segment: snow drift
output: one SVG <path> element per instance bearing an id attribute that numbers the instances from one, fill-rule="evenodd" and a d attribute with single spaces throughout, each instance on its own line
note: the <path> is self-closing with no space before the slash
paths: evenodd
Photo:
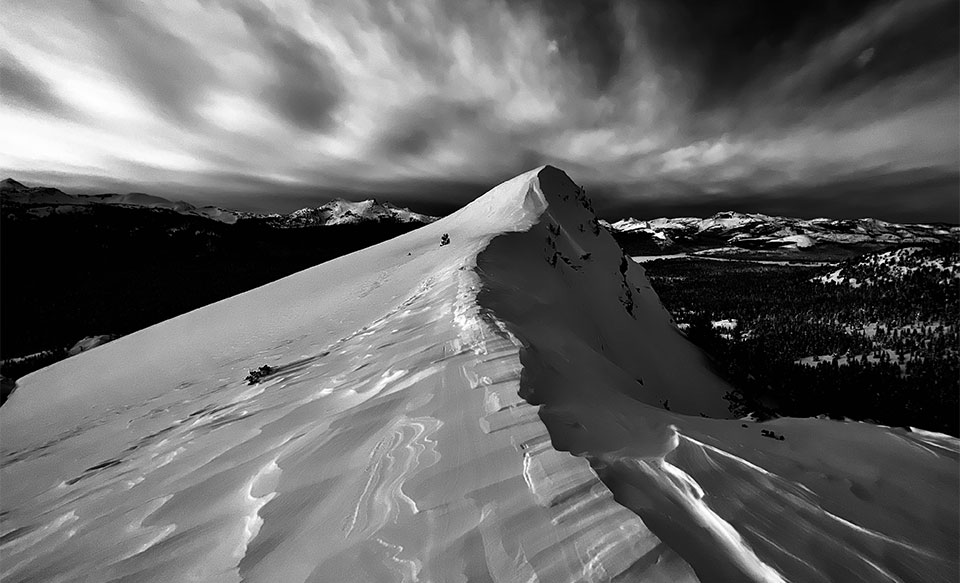
<path id="1" fill-rule="evenodd" d="M 626 259 L 581 192 L 560 170 L 545 166 L 505 182 L 457 213 L 408 234 L 148 328 L 29 375 L 1 412 L 3 454 L 0 545 L 2 580 L 188 581 L 951 581 L 957 573 L 957 440 L 934 434 L 820 420 L 782 420 L 762 425 L 725 418 L 724 385 L 672 324 L 637 264 Z M 265 363 L 272 371 L 253 386 L 242 379 Z M 762 436 L 761 427 L 785 435 L 782 441 Z"/>

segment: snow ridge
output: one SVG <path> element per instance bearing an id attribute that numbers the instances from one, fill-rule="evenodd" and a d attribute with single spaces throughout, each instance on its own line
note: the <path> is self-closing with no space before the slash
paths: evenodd
<path id="1" fill-rule="evenodd" d="M 619 502 L 636 513 L 650 532 L 676 553 L 672 565 L 682 565 L 667 580 L 740 581 L 874 581 L 878 576 L 893 580 L 939 580 L 957 564 L 957 555 L 936 533 L 922 534 L 889 522 L 874 523 L 859 512 L 860 524 L 837 515 L 837 508 L 854 508 L 871 499 L 855 470 L 866 458 L 882 467 L 883 476 L 900 475 L 903 459 L 889 455 L 889 439 L 912 444 L 916 436 L 894 435 L 886 428 L 857 427 L 870 434 L 871 450 L 852 444 L 846 461 L 827 470 L 834 478 L 851 482 L 854 500 L 841 503 L 829 486 L 810 480 L 780 448 L 806 449 L 801 433 L 792 433 L 790 445 L 747 434 L 741 421 L 703 419 L 703 414 L 724 418 L 723 386 L 675 330 L 640 268 L 626 259 L 608 231 L 601 229 L 583 192 L 558 169 L 542 168 L 528 196 L 536 200 L 540 219 L 527 230 L 497 236 L 477 259 L 483 287 L 478 302 L 501 320 L 522 345 L 520 396 L 540 407 L 539 415 L 549 430 L 551 456 L 567 450 L 587 459 Z M 940 455 L 921 470 L 956 483 L 948 456 Z M 902 509 L 923 507 L 918 496 L 909 500 L 884 500 Z M 817 421 L 812 433 L 846 432 L 827 421 Z M 563 491 L 563 481 L 544 480 L 555 488 L 536 496 L 549 503 L 552 491 Z M 848 551 L 810 552 L 824 543 Z M 943 501 L 945 513 L 956 516 L 954 501 Z M 947 526 L 946 540 L 957 541 L 956 529 Z M 913 456 L 912 445 L 897 451 L 897 456 Z M 541 476 L 526 463 L 525 476 Z M 706 444 L 726 440 L 725 448 Z M 782 475 L 770 468 L 788 468 Z M 669 400 L 671 412 L 661 408 Z"/>
<path id="2" fill-rule="evenodd" d="M 629 261 L 596 217 L 583 191 L 558 169 L 544 166 L 503 183 L 461 210 L 407 234 L 137 332 L 29 375 L 0 413 L 2 428 L 3 581 L 54 580 L 361 581 L 800 581 L 947 580 L 957 570 L 956 439 L 815 419 L 774 421 L 786 441 L 767 440 L 740 420 L 725 420 L 724 383 L 712 374 L 702 354 L 673 326 L 638 264 Z M 248 386 L 246 373 L 266 363 L 271 372 Z"/>

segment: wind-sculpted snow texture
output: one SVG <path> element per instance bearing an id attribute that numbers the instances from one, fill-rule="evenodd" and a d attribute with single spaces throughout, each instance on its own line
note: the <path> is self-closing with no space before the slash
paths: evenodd
<path id="1" fill-rule="evenodd" d="M 590 210 L 590 202 L 562 172 L 547 166 L 509 180 L 452 216 L 395 239 L 152 327 L 27 376 L 1 413 L 3 451 L 0 577 L 6 582 L 33 581 L 951 581 L 957 574 L 957 441 L 940 435 L 818 420 L 783 420 L 763 425 L 787 436 L 784 441 L 763 438 L 756 424 L 722 418 L 724 386 L 671 323 L 638 266 L 625 258 Z M 248 371 L 268 363 L 272 371 L 253 386 L 243 381 Z"/>

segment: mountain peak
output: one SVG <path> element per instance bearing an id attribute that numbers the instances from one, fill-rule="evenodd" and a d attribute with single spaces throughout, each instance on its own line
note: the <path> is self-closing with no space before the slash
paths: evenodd
<path id="1" fill-rule="evenodd" d="M 173 580 L 227 578 L 339 580 L 344 572 L 365 580 L 417 579 L 514 581 L 653 580 L 805 581 L 842 572 L 844 580 L 872 581 L 877 574 L 935 581 L 956 570 L 955 438 L 861 423 L 782 418 L 768 424 L 788 440 L 771 440 L 753 420 L 726 419 L 725 384 L 713 373 L 708 359 L 674 327 L 638 263 L 629 261 L 608 230 L 602 229 L 583 190 L 554 167 L 542 167 L 497 186 L 456 213 L 403 235 L 176 317 L 26 375 L 3 410 L 4 484 L 5 580 L 42 580 L 54 573 L 71 580 Z"/>
<path id="2" fill-rule="evenodd" d="M 0 182 L 0 191 L 18 191 L 27 189 L 28 187 L 17 181 L 12 178 L 8 177 Z"/>
<path id="3" fill-rule="evenodd" d="M 286 215 L 269 215 L 269 221 L 277 227 L 287 228 L 328 225 L 356 224 L 366 222 L 389 221 L 404 223 L 429 223 L 435 221 L 435 217 L 427 216 L 387 202 L 382 203 L 373 198 L 359 201 L 351 201 L 340 198 L 336 198 L 316 207 L 304 207 Z"/>

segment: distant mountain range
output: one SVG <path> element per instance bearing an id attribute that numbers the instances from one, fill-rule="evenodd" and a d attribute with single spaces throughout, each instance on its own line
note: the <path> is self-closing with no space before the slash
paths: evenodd
<path id="1" fill-rule="evenodd" d="M 751 250 L 800 250 L 828 246 L 849 246 L 890 247 L 911 244 L 925 244 L 960 239 L 960 226 L 941 224 L 898 224 L 870 218 L 854 219 L 805 219 L 726 211 L 707 218 L 686 217 L 643 220 L 629 217 L 612 223 L 601 221 L 616 234 L 621 243 L 654 254 L 663 254 L 721 248 Z M 81 207 L 96 205 L 166 210 L 187 216 L 195 216 L 229 224 L 239 221 L 259 221 L 267 226 L 286 229 L 307 227 L 356 224 L 368 222 L 391 222 L 409 224 L 427 224 L 438 219 L 393 204 L 372 199 L 360 201 L 333 200 L 320 206 L 303 208 L 287 214 L 240 212 L 213 206 L 196 206 L 183 201 L 173 201 L 146 193 L 72 195 L 55 188 L 39 186 L 29 187 L 11 178 L 0 181 L 0 203 L 27 206 L 26 213 L 36 217 L 84 211 Z"/>
<path id="2" fill-rule="evenodd" d="M 261 220 L 272 226 L 279 228 L 298 228 L 307 226 L 356 224 L 364 222 L 381 222 L 418 223 L 425 224 L 435 221 L 436 217 L 421 214 L 386 202 L 382 203 L 374 199 L 357 202 L 336 199 L 318 207 L 301 209 L 288 214 L 267 214 L 237 213 L 241 220 Z"/>
<path id="3" fill-rule="evenodd" d="M 607 224 L 621 244 L 631 253 L 653 255 L 712 250 L 719 252 L 770 252 L 804 254 L 833 254 L 845 256 L 904 245 L 929 244 L 960 240 L 960 226 L 940 224 L 897 224 L 875 219 L 802 219 L 725 211 L 708 218 L 660 218 L 649 220 L 629 218 Z"/>
<path id="4" fill-rule="evenodd" d="M 189 204 L 142 193 L 73 195 L 55 188 L 26 186 L 10 178 L 0 182 L 0 261 L 2 265 L 0 317 L 4 323 L 0 337 L 0 374 L 15 378 L 27 369 L 21 358 L 39 355 L 29 369 L 63 358 L 81 339 L 122 335 L 412 230 L 437 219 L 386 202 L 338 200 L 286 214 L 257 214 Z M 629 255 L 711 254 L 741 258 L 783 256 L 804 261 L 839 261 L 864 254 L 960 240 L 960 227 L 945 225 L 900 225 L 877 220 L 800 219 L 725 212 L 709 218 L 625 219 L 606 225 Z"/>
<path id="5" fill-rule="evenodd" d="M 75 348 L 84 349 L 90 339 L 120 336 L 360 249 L 374 245 L 432 222 L 434 218 L 386 203 L 371 200 L 356 202 L 338 200 L 286 214 L 243 213 L 212 206 L 201 207 L 141 193 L 86 195 L 71 195 L 55 188 L 31 187 L 9 178 L 0 182 L 0 260 L 3 276 L 0 280 L 0 321 L 0 376 L 12 378 L 66 356 Z"/>
<path id="6" fill-rule="evenodd" d="M 214 206 L 199 207 L 183 201 L 173 201 L 160 197 L 142 193 L 79 195 L 72 195 L 51 187 L 28 187 L 10 177 L 0 182 L 0 203 L 31 207 L 26 211 L 29 215 L 41 217 L 56 213 L 84 212 L 85 208 L 94 205 L 108 205 L 146 209 L 160 209 L 188 216 L 195 216 L 233 225 L 238 221 L 261 221 L 266 225 L 277 228 L 295 228 L 321 226 L 355 224 L 366 222 L 428 223 L 437 219 L 388 203 L 382 203 L 373 199 L 356 202 L 337 199 L 317 207 L 301 209 L 288 214 L 267 214 L 233 211 Z"/>

